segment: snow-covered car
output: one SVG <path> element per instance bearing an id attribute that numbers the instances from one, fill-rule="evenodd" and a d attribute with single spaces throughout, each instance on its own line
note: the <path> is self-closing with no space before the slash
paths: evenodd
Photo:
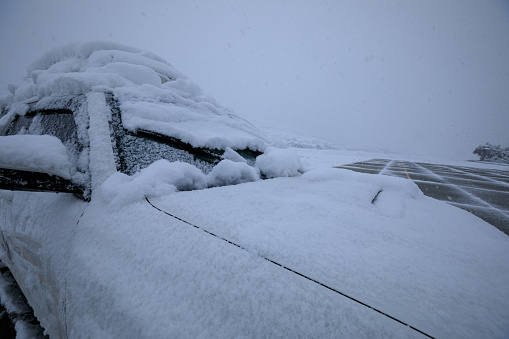
<path id="1" fill-rule="evenodd" d="M 9 267 L 50 338 L 283 337 L 472 337 L 505 337 L 509 332 L 509 263 L 509 237 L 466 212 L 424 196 L 411 180 L 356 173 L 341 169 L 304 167 L 294 151 L 275 147 L 268 136 L 228 109 L 223 108 L 164 60 L 148 52 L 112 43 L 95 42 L 69 45 L 51 51 L 28 68 L 27 78 L 21 84 L 9 86 L 10 94 L 0 99 L 0 259 Z"/>

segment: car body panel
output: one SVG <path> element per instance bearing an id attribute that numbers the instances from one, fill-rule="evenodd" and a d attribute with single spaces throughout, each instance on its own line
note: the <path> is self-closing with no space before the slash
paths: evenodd
<path id="1" fill-rule="evenodd" d="M 33 309 L 36 316 L 52 338 L 65 338 L 64 331 L 65 318 L 66 314 L 65 304 L 66 283 L 62 278 L 67 270 L 67 263 L 71 241 L 80 217 L 87 206 L 86 202 L 72 194 L 65 193 L 19 192 L 0 191 L 0 200 L 1 230 L 3 243 L 1 256 L 1 260 L 7 264 L 20 287 Z"/>
<path id="2" fill-rule="evenodd" d="M 371 175 L 357 175 L 345 170 L 311 171 L 297 178 L 279 178 L 233 186 L 219 187 L 201 191 L 182 192 L 149 200 L 157 208 L 186 222 L 183 227 L 198 227 L 210 238 L 216 237 L 240 247 L 251 254 L 294 271 L 296 279 L 301 279 L 302 275 L 370 306 L 431 335 L 475 337 L 482 336 L 482 330 L 471 325 L 479 322 L 480 312 L 488 307 L 499 312 L 482 311 L 490 327 L 503 333 L 508 328 L 502 313 L 508 302 L 492 291 L 493 286 L 503 286 L 509 279 L 509 267 L 500 260 L 508 250 L 509 239 L 499 231 L 467 213 L 425 196 L 408 179 L 387 180 Z M 474 247 L 493 259 L 479 267 L 478 262 L 479 254 Z M 429 234 L 440 234 L 441 241 L 430 241 Z M 435 312 L 449 309 L 452 305 L 462 312 Z M 383 204 L 372 204 L 375 194 Z M 398 204 L 404 204 L 399 213 L 393 213 Z M 453 214 L 454 218 L 443 219 L 439 216 Z M 461 229 L 461 241 L 456 231 Z M 427 227 L 416 227 L 424 223 Z"/>
<path id="3" fill-rule="evenodd" d="M 289 336 L 315 335 L 321 337 L 356 336 L 360 328 L 370 328 L 374 336 L 389 334 L 393 337 L 419 337 L 414 331 L 308 280 L 297 277 L 253 253 L 248 252 L 196 229 L 151 207 L 145 200 L 124 207 L 106 206 L 104 201 L 93 199 L 82 219 L 73 242 L 68 275 L 71 279 L 68 286 L 73 286 L 68 304 L 69 314 L 68 323 L 71 329 L 67 336 L 98 336 L 151 338 L 158 337 L 236 337 L 240 336 L 263 337 L 276 335 Z M 91 325 L 86 334 L 77 332 L 83 322 Z"/>

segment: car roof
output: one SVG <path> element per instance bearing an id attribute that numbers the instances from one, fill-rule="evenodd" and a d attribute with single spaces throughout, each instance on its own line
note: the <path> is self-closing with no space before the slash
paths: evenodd
<path id="1" fill-rule="evenodd" d="M 214 99 L 207 95 L 192 81 L 163 59 L 150 52 L 112 42 L 97 41 L 80 44 L 76 43 L 52 49 L 28 67 L 26 78 L 20 83 L 9 86 L 10 94 L 0 98 L 0 106 L 5 111 L 15 111 L 22 115 L 34 105 L 38 109 L 55 108 L 57 102 L 63 103 L 93 91 L 98 91 L 113 95 L 121 110 L 124 128 L 135 133 L 140 129 L 146 130 L 178 139 L 195 147 L 224 150 L 228 147 L 235 149 L 247 149 L 263 152 L 266 146 L 271 142 L 267 135 L 231 110 L 217 103 Z"/>

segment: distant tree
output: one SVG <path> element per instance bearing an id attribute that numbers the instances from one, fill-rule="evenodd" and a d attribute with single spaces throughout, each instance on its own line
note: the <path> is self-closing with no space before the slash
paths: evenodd
<path id="1" fill-rule="evenodd" d="M 504 148 L 499 145 L 493 145 L 489 143 L 484 144 L 486 145 L 479 145 L 472 153 L 479 155 L 481 161 L 500 161 L 509 162 L 509 147 Z"/>

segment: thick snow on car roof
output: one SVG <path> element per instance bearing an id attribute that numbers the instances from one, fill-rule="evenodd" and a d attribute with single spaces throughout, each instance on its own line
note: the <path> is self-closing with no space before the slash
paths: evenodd
<path id="1" fill-rule="evenodd" d="M 112 92 L 121 109 L 124 127 L 134 133 L 139 129 L 149 130 L 179 139 L 196 147 L 246 149 L 264 151 L 268 139 L 262 132 L 230 110 L 217 104 L 213 98 L 204 95 L 202 90 L 193 82 L 160 57 L 146 51 L 110 42 L 90 42 L 81 44 L 71 44 L 51 50 L 27 68 L 27 76 L 21 84 L 9 86 L 10 95 L 3 98 L 1 106 L 28 103 L 39 101 L 38 109 L 42 98 L 85 94 L 91 91 Z"/>

